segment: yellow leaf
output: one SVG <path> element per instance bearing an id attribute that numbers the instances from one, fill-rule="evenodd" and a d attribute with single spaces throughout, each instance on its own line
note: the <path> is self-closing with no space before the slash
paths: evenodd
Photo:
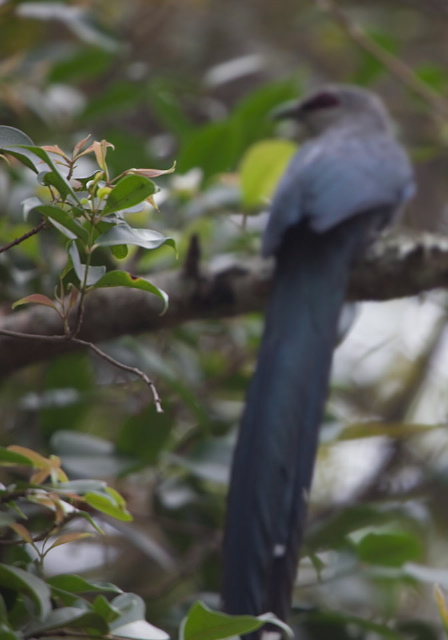
<path id="1" fill-rule="evenodd" d="M 292 142 L 285 140 L 268 139 L 256 143 L 249 147 L 242 159 L 240 167 L 240 183 L 242 203 L 247 212 L 263 204 L 270 199 L 286 167 L 298 147 Z"/>
<path id="2" fill-rule="evenodd" d="M 55 504 L 55 500 L 49 496 L 49 494 L 45 491 L 33 494 L 28 496 L 28 500 L 34 503 L 48 508 L 55 512 L 56 509 Z"/>
<path id="3" fill-rule="evenodd" d="M 154 199 L 154 196 L 152 195 L 148 197 L 144 200 L 147 202 L 158 212 L 160 212 L 160 211 Z"/>
<path id="4" fill-rule="evenodd" d="M 65 534 L 61 536 L 51 545 L 50 549 L 75 541 L 90 537 L 94 534 L 87 532 L 79 533 L 75 533 Z"/>
<path id="5" fill-rule="evenodd" d="M 61 468 L 60 468 L 56 470 L 56 478 L 58 482 L 67 482 L 69 481 L 68 477 L 65 473 Z"/>
<path id="6" fill-rule="evenodd" d="M 99 166 L 107 175 L 107 168 L 106 161 L 107 149 L 110 148 L 115 149 L 114 145 L 104 140 L 100 142 L 96 141 L 92 144 L 92 148 Z"/>
<path id="7" fill-rule="evenodd" d="M 434 594 L 435 598 L 439 611 L 440 616 L 445 627 L 448 627 L 448 611 L 445 600 L 444 595 L 439 585 L 434 585 Z"/>
<path id="8" fill-rule="evenodd" d="M 48 460 L 38 453 L 28 448 L 16 445 L 11 445 L 6 448 L 9 450 L 20 454 L 29 459 L 33 464 L 34 468 L 40 468 L 47 467 L 49 463 Z"/>
<path id="9" fill-rule="evenodd" d="M 27 528 L 22 525 L 18 523 L 12 523 L 8 526 L 12 529 L 26 542 L 30 543 L 31 545 L 33 542 L 32 537 L 30 533 Z"/>
<path id="10" fill-rule="evenodd" d="M 53 504 L 55 509 L 55 522 L 58 526 L 61 522 L 63 522 L 67 514 L 64 508 L 64 502 L 58 497 L 60 496 L 54 496 Z"/>
<path id="11" fill-rule="evenodd" d="M 37 471 L 32 475 L 30 479 L 31 483 L 36 484 L 42 484 L 47 478 L 50 474 L 51 473 L 51 469 L 48 465 L 47 468 L 41 469 Z"/>

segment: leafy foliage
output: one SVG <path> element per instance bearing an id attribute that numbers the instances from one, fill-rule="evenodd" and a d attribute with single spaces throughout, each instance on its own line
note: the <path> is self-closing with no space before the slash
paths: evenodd
<path id="1" fill-rule="evenodd" d="M 81 531 L 65 533 L 68 524 L 80 519 L 87 521 L 95 532 L 103 533 L 88 511 L 93 509 L 119 519 L 129 520 L 131 517 L 121 496 L 104 482 L 86 480 L 82 483 L 70 482 L 61 468 L 59 458 L 53 455 L 46 458 L 32 450 L 19 446 L 0 448 L 0 465 L 16 468 L 17 473 L 23 465 L 32 472 L 28 479 L 22 478 L 0 490 L 0 524 L 4 532 L 3 543 L 14 548 L 19 544 L 23 548 L 16 561 L 0 565 L 0 581 L 2 616 L 2 632 L 6 637 L 21 640 L 27 638 L 45 636 L 51 631 L 53 636 L 59 630 L 78 630 L 100 637 L 115 633 L 131 638 L 150 639 L 161 639 L 169 636 L 145 622 L 145 606 L 137 594 L 123 594 L 119 588 L 109 583 L 93 582 L 75 575 L 62 574 L 53 578 L 45 579 L 43 571 L 45 557 L 55 548 L 89 537 L 93 533 Z M 46 513 L 50 524 L 36 533 L 30 529 L 32 509 L 36 507 Z M 100 595 L 93 600 L 82 595 L 87 593 L 110 594 L 114 596 L 110 602 Z"/>
<path id="2" fill-rule="evenodd" d="M 68 263 L 61 273 L 55 303 L 41 294 L 32 294 L 15 302 L 14 306 L 30 303 L 41 304 L 52 307 L 62 318 L 67 336 L 72 333 L 68 323 L 68 316 L 79 296 L 83 299 L 91 288 L 124 286 L 146 290 L 160 297 L 166 308 L 167 298 L 165 293 L 142 278 L 136 278 L 117 270 L 106 274 L 106 265 L 91 265 L 92 257 L 98 247 L 120 247 L 131 244 L 154 250 L 164 244 L 175 246 L 173 240 L 149 229 L 134 229 L 125 222 L 124 215 L 131 210 L 141 210 L 145 201 L 150 201 L 156 190 L 155 184 L 147 175 L 156 176 L 167 172 L 150 169 L 130 169 L 115 178 L 110 178 L 106 157 L 108 148 L 114 146 L 105 141 L 89 143 L 89 136 L 76 144 L 71 155 L 66 155 L 57 145 L 41 147 L 23 143 L 28 140 L 25 134 L 10 127 L 0 127 L 1 153 L 12 156 L 34 171 L 40 184 L 46 187 L 41 199 L 35 196 L 23 202 L 27 217 L 34 212 L 41 214 L 46 224 L 53 226 L 69 240 L 67 244 Z M 78 161 L 88 154 L 94 154 L 99 169 L 89 175 L 73 178 Z M 76 278 L 75 283 L 67 281 L 73 269 Z M 80 328 L 75 327 L 75 334 Z"/>

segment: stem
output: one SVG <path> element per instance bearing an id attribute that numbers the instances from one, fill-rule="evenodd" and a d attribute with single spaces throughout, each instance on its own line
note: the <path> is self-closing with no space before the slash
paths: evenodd
<path id="1" fill-rule="evenodd" d="M 70 160 L 68 166 L 67 164 L 69 170 L 67 176 L 66 175 L 66 179 L 68 182 L 72 178 L 74 169 L 76 165 L 76 160 Z"/>
<path id="2" fill-rule="evenodd" d="M 8 503 L 9 502 L 16 499 L 24 497 L 30 492 L 33 490 L 31 489 L 26 488 L 28 489 L 14 490 L 16 491 L 7 492 L 1 495 L 0 498 L 0 504 Z"/>
<path id="3" fill-rule="evenodd" d="M 25 635 L 25 638 L 34 639 L 34 638 L 49 637 L 61 638 L 62 637 L 77 638 L 89 640 L 124 640 L 122 636 L 118 636 L 111 634 L 104 635 L 100 634 L 86 633 L 81 631 L 65 629 L 53 629 L 47 631 L 35 632 L 30 635 Z"/>
<path id="4" fill-rule="evenodd" d="M 77 517 L 81 517 L 78 512 L 73 512 L 66 515 L 63 520 L 59 523 L 54 523 L 54 522 L 43 531 L 34 537 L 32 539 L 32 544 L 43 541 L 50 536 L 53 532 L 61 529 L 69 522 Z M 9 546 L 16 546 L 27 543 L 24 539 L 11 540 L 0 540 L 0 545 Z M 42 555 L 36 548 L 36 552 L 41 556 L 41 562 L 47 552 L 44 552 Z"/>
<path id="5" fill-rule="evenodd" d="M 38 340 L 52 342 L 70 342 L 70 336 L 64 335 L 55 335 L 35 334 L 31 334 L 13 331 L 4 329 L 0 329 L 0 335 L 3 335 L 7 337 L 22 339 Z"/>
<path id="6" fill-rule="evenodd" d="M 86 249 L 86 258 L 84 278 L 81 287 L 81 293 L 77 311 L 76 319 L 74 328 L 70 336 L 71 338 L 75 338 L 78 334 L 81 328 L 84 312 L 84 302 L 87 289 L 88 273 L 91 260 L 91 248 L 93 244 L 95 225 L 94 227 L 95 213 L 92 213 L 89 219 L 90 223 L 90 226 L 88 242 Z"/>

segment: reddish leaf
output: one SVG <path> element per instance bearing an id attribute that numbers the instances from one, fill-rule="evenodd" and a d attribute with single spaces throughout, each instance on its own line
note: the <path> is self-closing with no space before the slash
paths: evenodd
<path id="1" fill-rule="evenodd" d="M 55 303 L 51 299 L 44 295 L 35 293 L 20 299 L 12 304 L 12 308 L 14 309 L 19 306 L 24 304 L 33 303 L 42 305 L 47 306 L 52 308 L 59 314 L 61 314 Z"/>

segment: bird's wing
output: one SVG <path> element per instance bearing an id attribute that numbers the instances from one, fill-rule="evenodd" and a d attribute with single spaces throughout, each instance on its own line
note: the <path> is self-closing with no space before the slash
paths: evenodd
<path id="1" fill-rule="evenodd" d="M 279 185 L 271 206 L 271 215 L 263 239 L 263 255 L 268 256 L 278 251 L 286 229 L 307 218 L 311 229 L 319 233 L 323 233 L 354 215 L 375 209 L 382 209 L 393 212 L 414 194 L 412 170 L 404 152 L 388 135 L 377 134 L 369 137 L 337 136 L 325 136 L 305 144 L 294 157 Z"/>

